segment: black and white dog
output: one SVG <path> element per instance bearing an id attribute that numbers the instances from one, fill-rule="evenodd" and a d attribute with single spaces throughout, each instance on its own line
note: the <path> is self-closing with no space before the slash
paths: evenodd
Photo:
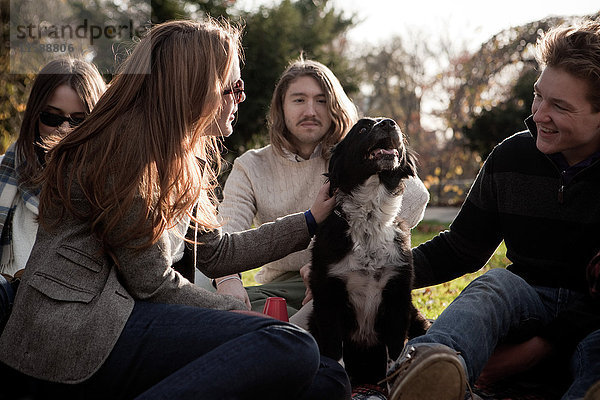
<path id="1" fill-rule="evenodd" d="M 393 120 L 381 118 L 364 118 L 359 121 L 332 151 L 328 174 L 332 192 L 336 192 L 336 209 L 318 228 L 312 248 L 312 264 L 309 283 L 313 296 L 313 311 L 309 319 L 309 329 L 317 341 L 323 355 L 339 360 L 343 357 L 345 367 L 353 384 L 376 383 L 385 377 L 388 359 L 396 359 L 402 350 L 409 326 L 415 320 L 425 328 L 424 321 L 417 318 L 417 312 L 411 301 L 413 272 L 409 230 L 396 218 L 401 206 L 404 187 L 403 180 L 416 174 L 415 160 L 405 145 L 402 132 Z"/>

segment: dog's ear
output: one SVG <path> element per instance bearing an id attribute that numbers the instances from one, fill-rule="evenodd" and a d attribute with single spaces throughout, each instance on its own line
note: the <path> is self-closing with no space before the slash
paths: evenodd
<path id="1" fill-rule="evenodd" d="M 330 184 L 330 188 L 328 193 L 329 195 L 329 197 L 333 197 L 335 192 L 335 188 L 334 190 L 332 183 L 331 185 L 331 180 L 329 177 L 329 173 L 324 173 L 323 176 L 326 177 L 325 183 L 329 182 Z"/>
<path id="2" fill-rule="evenodd" d="M 343 160 L 341 149 L 344 145 L 343 141 L 332 147 L 330 161 L 329 159 L 328 173 L 325 174 L 330 182 L 330 196 L 332 196 L 339 187 L 340 177 L 341 172 L 343 169 L 342 162 L 342 158 Z"/>
<path id="3" fill-rule="evenodd" d="M 405 144 L 402 153 L 400 161 L 401 168 L 405 171 L 407 175 L 413 176 L 417 176 L 417 154 Z"/>

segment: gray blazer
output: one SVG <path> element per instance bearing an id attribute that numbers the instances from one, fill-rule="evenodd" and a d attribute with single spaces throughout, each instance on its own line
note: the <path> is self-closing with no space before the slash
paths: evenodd
<path id="1" fill-rule="evenodd" d="M 121 248 L 115 254 L 122 268 L 117 268 L 101 250 L 100 242 L 91 235 L 87 224 L 65 215 L 57 227 L 48 232 L 41 226 L 16 297 L 13 312 L 0 338 L 0 360 L 12 367 L 34 377 L 56 382 L 73 383 L 84 381 L 98 370 L 113 348 L 132 310 L 136 300 L 163 303 L 172 303 L 227 310 L 245 308 L 241 301 L 232 297 L 209 292 L 191 283 L 171 267 L 173 263 L 168 235 L 164 234 L 153 246 L 140 252 Z M 263 225 L 257 229 L 227 235 L 217 230 L 201 234 L 197 254 L 198 268 L 210 278 L 240 272 L 280 258 L 292 252 L 306 248 L 310 240 L 304 214 L 297 213 Z"/>

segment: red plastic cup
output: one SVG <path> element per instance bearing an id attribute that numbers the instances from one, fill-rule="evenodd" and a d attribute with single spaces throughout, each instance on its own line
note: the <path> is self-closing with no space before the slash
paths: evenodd
<path id="1" fill-rule="evenodd" d="M 289 322 L 287 308 L 285 299 L 281 297 L 268 297 L 264 306 L 263 310 L 263 314 L 265 314 L 282 321 Z"/>

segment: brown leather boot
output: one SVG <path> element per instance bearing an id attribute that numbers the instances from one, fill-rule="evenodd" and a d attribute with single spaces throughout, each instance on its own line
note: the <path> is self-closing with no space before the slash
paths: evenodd
<path id="1" fill-rule="evenodd" d="M 421 344 L 416 346 L 407 346 L 398 359 L 390 369 L 387 380 L 391 382 L 388 400 L 463 400 L 465 396 L 467 379 L 465 370 L 457 352 L 441 344 Z"/>

